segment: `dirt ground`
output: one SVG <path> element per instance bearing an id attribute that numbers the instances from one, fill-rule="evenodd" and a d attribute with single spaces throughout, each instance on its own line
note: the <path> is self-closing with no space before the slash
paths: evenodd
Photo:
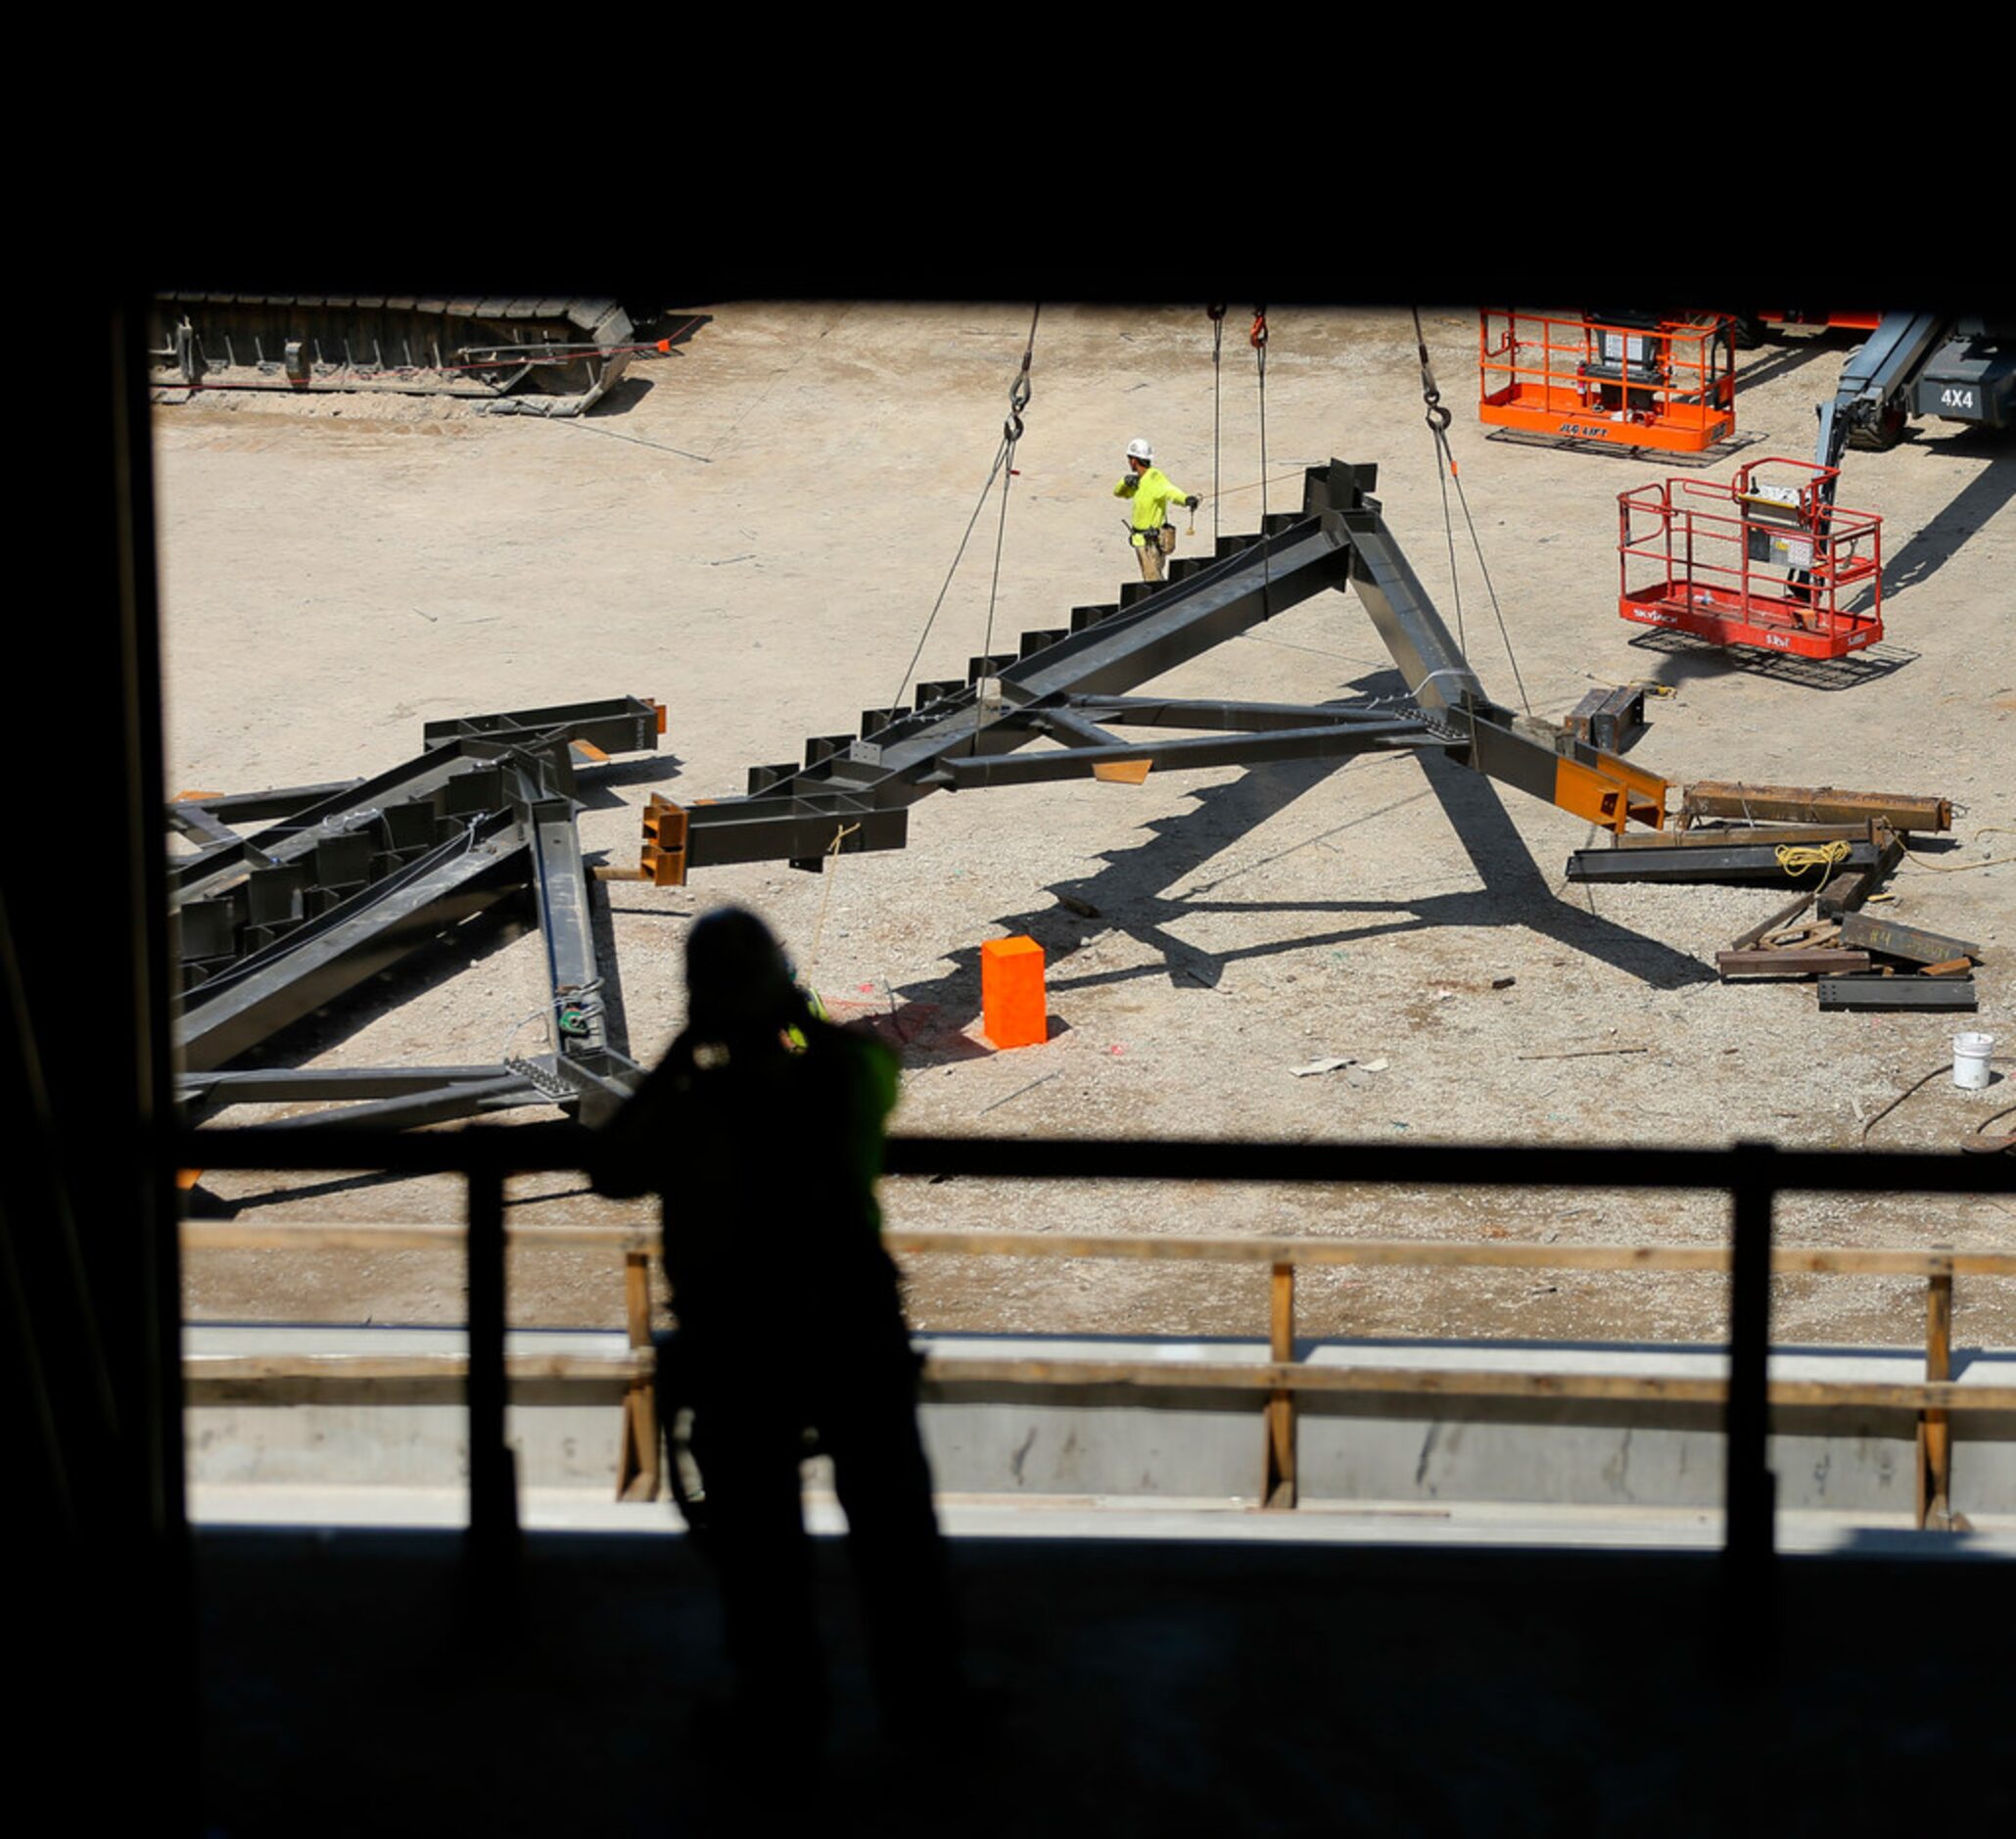
<path id="1" fill-rule="evenodd" d="M 1988 1094 L 1956 1092 L 1944 1068 L 1953 1016 L 1818 1014 L 1810 985 L 1722 986 L 1711 954 L 1783 900 L 1771 890 L 1569 886 L 1564 859 L 1592 836 L 1577 820 L 1430 757 L 1381 756 L 933 797 L 914 810 L 907 850 L 845 858 L 824 877 L 774 865 L 698 872 L 687 890 L 608 887 L 629 1050 L 650 1061 L 680 1024 L 680 943 L 691 917 L 724 900 L 759 908 L 840 1016 L 878 1015 L 908 1045 L 899 1130 L 1599 1143 L 1948 1147 L 2009 1105 L 2008 1060 Z M 727 304 L 681 354 L 644 365 L 581 422 L 496 417 L 430 400 L 208 398 L 156 411 L 170 786 L 240 791 L 376 772 L 417 751 L 424 719 L 609 695 L 655 695 L 671 708 L 665 752 L 603 773 L 579 823 L 592 861 L 634 862 L 641 802 L 741 792 L 745 773 L 893 700 L 993 456 L 1029 307 Z M 1889 915 L 1988 946 L 1976 1026 L 2016 1055 L 2008 971 L 2016 852 L 2015 448 L 1940 423 L 1846 463 L 1842 500 L 1884 515 L 1886 641 L 1835 672 L 1670 641 L 1617 618 L 1617 493 L 1674 470 L 1654 458 L 1556 452 L 1490 441 L 1475 415 L 1476 312 L 1452 306 L 1424 314 L 1492 598 L 1459 516 L 1453 536 L 1468 654 L 1494 694 L 1559 719 L 1594 684 L 1669 684 L 1632 757 L 1667 778 L 1823 782 L 1953 798 L 1957 835 L 1902 867 Z M 1202 310 L 1044 307 L 1003 548 L 993 648 L 1113 592 L 1135 570 L 1109 488 L 1136 434 L 1186 490 L 1213 493 L 1213 367 Z M 1406 313 L 1271 308 L 1263 495 L 1253 354 L 1227 339 L 1215 511 L 1227 533 L 1299 503 L 1301 464 L 1375 460 L 1386 521 L 1453 627 L 1449 540 Z M 1722 1237 L 1722 1209 L 1708 1199 L 1168 1188 L 1083 1190 L 892 1181 L 886 1210 L 901 1225 L 1677 1242 Z M 1302 1284 L 1304 1333 L 1604 1340 L 1720 1337 L 1721 1284 L 1693 1276 L 1331 1271 Z M 283 1044 L 294 1059 L 331 1065 L 488 1061 L 536 1043 L 544 967 L 539 939 L 513 915 L 487 920 Z M 910 1270 L 919 1327 L 1194 1334 L 1265 1332 L 1259 1273 L 929 1258 Z M 192 1319 L 459 1320 L 460 1261 L 441 1254 L 196 1253 L 184 1267 Z M 1357 600 L 1329 593 L 1160 680 L 1165 692 L 1309 702 L 1400 686 Z M 2016 1208 L 1997 1202 L 1790 1199 L 1780 1230 L 1794 1244 L 2007 1246 Z M 1737 415 L 1744 457 L 1806 456 L 1846 346 L 1795 332 L 1744 357 Z M 237 1210 L 299 1220 L 455 1217 L 452 1184 L 216 1175 L 206 1186 Z M 1910 1343 L 1922 1334 L 1922 1289 L 1906 1281 L 1784 1280 L 1773 1329 L 1801 1343 Z M 1053 1039 L 999 1055 L 977 1037 L 979 944 L 1025 931 L 1047 949 Z M 558 1327 L 622 1319 L 616 1260 L 556 1250 L 514 1261 L 513 1317 Z M 909 680 L 961 676 L 987 634 L 992 504 Z M 1957 1333 L 1967 1345 L 2016 1342 L 2016 1285 L 1962 1283 Z M 633 1217 L 566 1180 L 520 1184 L 522 1217 Z M 1331 1055 L 1359 1064 L 1306 1078 L 1289 1069 Z M 1211 502 L 1179 551 L 1208 550 Z"/>

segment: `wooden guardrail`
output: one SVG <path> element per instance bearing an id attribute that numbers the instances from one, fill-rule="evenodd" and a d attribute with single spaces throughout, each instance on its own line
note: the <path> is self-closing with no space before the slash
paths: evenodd
<path id="1" fill-rule="evenodd" d="M 1264 1503 L 1282 1509 L 1294 1506 L 1296 1396 L 1307 1393 L 1726 1404 L 1729 1385 L 1722 1378 L 1380 1366 L 1313 1366 L 1295 1358 L 1295 1272 L 1299 1267 L 1358 1266 L 1727 1273 L 1733 1264 L 1728 1246 L 1590 1246 L 1214 1236 L 1097 1235 L 891 1228 L 884 1241 L 895 1254 L 1199 1262 L 1269 1268 L 1269 1359 L 1265 1362 L 936 1357 L 926 1362 L 924 1378 L 940 1385 L 1112 1386 L 1265 1391 Z M 1811 1273 L 1923 1277 L 1927 1286 L 1925 1378 L 1919 1382 L 1771 1381 L 1765 1395 L 1771 1407 L 1903 1409 L 1917 1414 L 1919 1524 L 1950 1528 L 1950 1420 L 1951 1411 L 2016 1411 L 2016 1387 L 1959 1387 L 1949 1379 L 1954 1276 L 2016 1276 L 2016 1251 L 1775 1246 L 1769 1260 L 1774 1274 Z M 626 1499 L 652 1499 L 659 1487 L 659 1437 L 652 1390 L 648 1258 L 657 1242 L 656 1229 L 621 1224 L 507 1223 L 506 1244 L 518 1249 L 603 1249 L 623 1251 L 629 1353 L 624 1357 L 520 1353 L 505 1362 L 510 1382 L 592 1383 L 624 1389 L 619 1492 Z M 203 1387 L 255 1388 L 285 1381 L 458 1381 L 468 1369 L 460 1355 L 194 1355 L 185 1362 L 185 1378 Z M 181 1229 L 185 1250 L 397 1250 L 460 1248 L 468 1235 L 461 1223 L 277 1223 L 190 1220 Z"/>

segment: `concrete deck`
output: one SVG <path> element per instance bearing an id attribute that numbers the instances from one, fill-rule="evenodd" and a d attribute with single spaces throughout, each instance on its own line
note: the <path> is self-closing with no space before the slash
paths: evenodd
<path id="1" fill-rule="evenodd" d="M 940 1525 L 954 1539 L 1031 1539 L 1446 1546 L 1504 1548 L 1714 1552 L 1722 1542 L 1720 1510 L 1678 1512 L 1640 1508 L 1569 1508 L 1512 1503 L 1468 1503 L 1429 1509 L 1412 1502 L 1309 1502 L 1287 1514 L 1231 1502 L 1055 1497 L 1004 1500 L 939 1495 Z M 467 1524 L 467 1495 L 462 1487 L 196 1485 L 190 1491 L 191 1523 L 207 1529 L 458 1530 Z M 1928 1533 L 1892 1515 L 1786 1512 L 1776 1517 L 1778 1549 L 1800 1555 L 1886 1553 L 1931 1559 L 1989 1557 L 2016 1559 L 2016 1516 L 1981 1516 L 1967 1534 Z M 684 1533 L 670 1503 L 621 1503 L 590 1489 L 521 1489 L 520 1520 L 527 1532 L 682 1538 Z M 843 1536 L 846 1520 L 831 1493 L 809 1488 L 805 1521 L 816 1537 Z"/>
<path id="2" fill-rule="evenodd" d="M 1837 1554 L 1783 1559 L 1775 1609 L 1726 1618 L 1718 1563 L 1703 1552 L 1508 1549 L 1423 1542 L 1420 1517 L 1390 1516 L 1386 1540 L 1252 1534 L 1260 1516 L 1169 1514 L 1186 1537 L 1151 1537 L 1091 1510 L 1006 1515 L 1050 1536 L 959 1535 L 951 1546 L 976 1697 L 955 1735 L 925 1746 L 895 1746 L 877 1730 L 839 1541 L 815 1542 L 835 1723 L 822 1758 L 792 1754 L 757 1731 L 753 1756 L 734 1762 L 701 1709 L 719 1683 L 715 1594 L 686 1540 L 605 1532 L 532 1533 L 517 1597 L 500 1613 L 466 1619 L 456 1539 L 437 1533 L 208 1529 L 198 1534 L 208 1829 L 224 1836 L 272 1832 L 705 1834 L 801 1829 L 939 1835 L 1422 1834 L 1837 1835 L 1891 1830 L 2009 1831 L 2016 1816 L 2006 1643 L 2016 1567 L 2000 1561 L 1919 1564 L 1879 1555 L 1898 1535 L 1869 1529 Z"/>

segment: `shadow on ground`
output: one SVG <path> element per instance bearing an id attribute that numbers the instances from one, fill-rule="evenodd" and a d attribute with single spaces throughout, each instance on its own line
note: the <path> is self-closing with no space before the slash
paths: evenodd
<path id="1" fill-rule="evenodd" d="M 1102 871 L 1050 887 L 1054 902 L 997 918 L 1008 934 L 1032 936 L 1046 951 L 1047 985 L 1052 994 L 1161 975 L 1173 984 L 1216 988 L 1228 967 L 1241 962 L 1440 926 L 1523 926 L 1663 990 L 1714 980 L 1710 967 L 1559 897 L 1513 824 L 1492 781 L 1429 749 L 1417 755 L 1427 781 L 1268 858 L 1216 879 L 1195 877 L 1231 843 L 1276 816 L 1349 762 L 1294 762 L 1254 767 L 1236 779 L 1196 789 L 1192 809 L 1144 825 L 1149 836 L 1131 847 L 1104 853 Z M 1411 900 L 1221 900 L 1210 898 L 1227 880 L 1308 850 L 1311 888 L 1351 881 L 1348 858 L 1336 844 L 1350 828 L 1430 798 L 1441 807 L 1419 815 L 1422 825 L 1446 822 L 1455 831 L 1482 886 Z M 905 1002 L 928 1008 L 948 1029 L 965 1026 L 980 1013 L 979 948 L 949 952 L 955 969 L 938 978 L 903 984 Z M 1176 929 L 1189 918 L 1208 914 L 1307 917 L 1307 927 L 1289 936 L 1223 952 L 1211 952 L 1183 940 Z M 1154 964 L 1073 974 L 1071 959 L 1093 935 L 1115 929 L 1156 954 Z M 1403 688 L 1396 675 L 1381 673 L 1352 686 L 1369 694 Z"/>
<path id="2" fill-rule="evenodd" d="M 1922 654 L 1884 639 L 1840 659 L 1812 659 L 1744 646 L 1722 646 L 1687 633 L 1655 629 L 1638 634 L 1628 640 L 1634 648 L 1664 654 L 1650 681 L 1677 687 L 1695 682 L 1744 674 L 1826 691 L 1848 690 L 1877 683 L 1917 661 Z"/>

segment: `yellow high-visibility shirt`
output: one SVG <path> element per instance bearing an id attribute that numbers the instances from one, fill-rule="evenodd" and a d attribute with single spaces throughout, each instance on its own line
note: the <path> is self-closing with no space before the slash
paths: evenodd
<path id="1" fill-rule="evenodd" d="M 1190 495 L 1156 467 L 1151 465 L 1139 474 L 1130 473 L 1115 484 L 1113 495 L 1132 498 L 1133 546 L 1144 546 L 1150 535 L 1168 521 L 1169 505 L 1181 502 Z"/>

